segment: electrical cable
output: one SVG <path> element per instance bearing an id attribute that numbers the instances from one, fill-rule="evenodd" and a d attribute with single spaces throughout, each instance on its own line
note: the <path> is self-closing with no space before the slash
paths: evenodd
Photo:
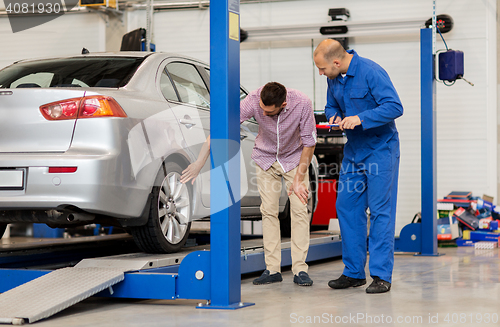
<path id="1" fill-rule="evenodd" d="M 444 39 L 444 38 L 438 27 L 436 25 L 436 29 L 439 33 L 443 41 L 447 51 L 449 50 L 446 42 Z"/>

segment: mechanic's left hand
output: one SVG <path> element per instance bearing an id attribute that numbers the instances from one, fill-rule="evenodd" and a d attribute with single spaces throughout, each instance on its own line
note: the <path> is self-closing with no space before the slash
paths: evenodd
<path id="1" fill-rule="evenodd" d="M 353 129 L 357 126 L 361 125 L 361 122 L 358 116 L 348 116 L 350 117 L 345 117 L 339 124 L 339 128 L 342 130 L 349 129 Z"/>
<path id="2" fill-rule="evenodd" d="M 309 191 L 306 185 L 302 182 L 301 182 L 294 180 L 289 190 L 288 195 L 289 197 L 292 193 L 296 193 L 295 194 L 303 204 L 307 204 L 308 197 Z"/>

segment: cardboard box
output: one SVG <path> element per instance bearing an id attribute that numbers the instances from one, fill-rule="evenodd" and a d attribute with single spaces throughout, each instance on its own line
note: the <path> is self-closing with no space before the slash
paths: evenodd
<path id="1" fill-rule="evenodd" d="M 442 223 L 437 225 L 437 239 L 440 240 L 452 240 L 461 237 L 461 230 L 458 225 L 458 224 L 455 219 L 451 216 L 448 216 L 450 217 L 438 219 Z"/>
<path id="2" fill-rule="evenodd" d="M 498 242 L 500 235 L 500 233 L 491 232 L 483 231 L 471 231 L 470 234 L 470 239 L 473 241 L 487 241 Z"/>
<path id="3" fill-rule="evenodd" d="M 462 238 L 457 238 L 456 241 L 457 246 L 461 246 L 460 247 L 464 246 L 474 247 L 475 242 L 471 240 L 466 240 Z"/>
<path id="4" fill-rule="evenodd" d="M 473 215 L 473 214 L 466 210 L 462 208 L 458 208 L 454 213 L 454 217 L 463 224 L 467 227 L 472 230 L 474 230 L 478 229 L 479 225 L 479 219 Z"/>
<path id="5" fill-rule="evenodd" d="M 440 240 L 450 240 L 452 239 L 452 235 L 450 225 L 448 224 L 444 224 L 442 225 L 437 225 L 437 239 Z"/>

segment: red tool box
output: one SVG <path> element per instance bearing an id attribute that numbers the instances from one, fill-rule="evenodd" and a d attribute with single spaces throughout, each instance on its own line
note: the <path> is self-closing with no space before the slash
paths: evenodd
<path id="1" fill-rule="evenodd" d="M 336 207 L 336 186 L 337 180 L 333 179 L 320 179 L 318 182 L 318 205 L 316 210 L 314 214 L 312 224 L 315 225 L 328 225 L 331 218 L 337 218 Z"/>

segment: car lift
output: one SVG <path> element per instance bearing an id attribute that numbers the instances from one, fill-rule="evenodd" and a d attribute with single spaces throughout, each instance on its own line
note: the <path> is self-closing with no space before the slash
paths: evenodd
<path id="1" fill-rule="evenodd" d="M 74 267 L 63 268 L 53 271 L 0 269 L 0 294 L 0 323 L 14 324 L 31 323 L 50 316 L 93 295 L 146 299 L 192 299 L 207 300 L 206 304 L 200 304 L 197 308 L 218 309 L 237 309 L 254 304 L 241 302 L 241 272 L 264 270 L 264 253 L 256 249 L 245 249 L 241 255 L 240 224 L 240 168 L 239 143 L 239 0 L 227 0 L 210 2 L 210 30 L 211 84 L 218 87 L 211 87 L 211 160 L 211 193 L 218 196 L 211 196 L 210 250 L 195 251 L 185 255 L 176 273 L 160 271 L 166 264 L 181 260 L 167 256 L 137 255 L 139 260 L 107 260 L 99 259 L 82 261 Z M 330 236 L 322 243 L 315 244 L 312 240 L 308 259 L 341 256 L 341 242 Z M 284 246 L 283 265 L 289 264 L 286 253 L 289 249 Z M 246 268 L 247 261 L 253 266 L 252 270 Z M 152 273 L 146 268 L 158 268 Z"/>
<path id="2" fill-rule="evenodd" d="M 203 301 L 198 304 L 197 308 L 205 308 L 211 304 L 212 295 L 211 288 L 211 270 L 204 269 L 210 264 L 209 260 L 211 253 L 207 244 L 194 249 L 186 248 L 178 253 L 158 255 L 142 253 L 135 253 L 96 258 L 84 259 L 75 266 L 56 270 L 0 269 L 0 293 L 0 323 L 21 324 L 25 322 L 32 323 L 50 316 L 93 295 L 104 297 L 146 299 L 168 300 L 181 299 L 194 299 Z M 312 234 L 307 262 L 341 256 L 341 243 L 338 235 Z M 261 271 L 265 269 L 264 253 L 261 239 L 241 241 L 242 245 L 239 261 L 242 274 Z M 291 266 L 291 243 L 285 240 L 282 244 L 282 266 Z M 246 306 L 238 303 L 235 308 Z"/>

